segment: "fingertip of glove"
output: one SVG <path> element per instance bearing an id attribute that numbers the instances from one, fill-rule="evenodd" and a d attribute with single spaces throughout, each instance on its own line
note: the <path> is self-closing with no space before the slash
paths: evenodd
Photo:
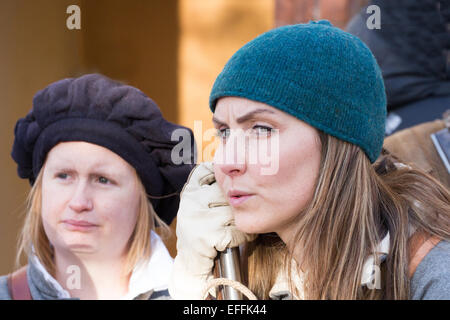
<path id="1" fill-rule="evenodd" d="M 199 182 L 200 186 L 206 185 L 210 185 L 217 181 L 216 180 L 213 172 L 212 172 L 207 175 L 199 179 Z"/>

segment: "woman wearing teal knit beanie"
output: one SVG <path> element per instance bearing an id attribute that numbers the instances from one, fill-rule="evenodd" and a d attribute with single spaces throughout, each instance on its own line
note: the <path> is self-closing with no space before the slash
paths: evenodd
<path id="1" fill-rule="evenodd" d="M 203 163 L 195 168 L 183 190 L 177 222 L 178 250 L 169 291 L 175 299 L 203 299 L 208 292 L 214 297 L 216 291 L 207 289 L 212 277 L 213 260 L 219 251 L 238 246 L 245 250 L 247 278 L 244 282 L 258 299 L 450 299 L 450 193 L 440 182 L 411 165 L 404 164 L 382 149 L 385 128 L 386 98 L 380 70 L 370 50 L 357 38 L 334 27 L 327 20 L 277 28 L 263 34 L 246 44 L 233 55 L 215 81 L 210 97 L 210 107 L 220 140 L 213 163 Z"/>

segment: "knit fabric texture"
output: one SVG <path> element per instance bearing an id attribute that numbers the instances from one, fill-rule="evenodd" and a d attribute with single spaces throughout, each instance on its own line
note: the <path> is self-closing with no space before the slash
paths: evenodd
<path id="1" fill-rule="evenodd" d="M 215 81 L 210 96 L 210 109 L 214 112 L 218 99 L 227 96 L 241 97 L 264 103 L 290 114 L 324 132 L 345 141 L 359 145 L 373 164 L 381 152 L 385 130 L 386 106 L 385 90 L 380 69 L 373 55 L 366 45 L 356 37 L 333 26 L 326 19 L 307 23 L 280 27 L 262 34 L 245 45 L 233 55 Z"/>

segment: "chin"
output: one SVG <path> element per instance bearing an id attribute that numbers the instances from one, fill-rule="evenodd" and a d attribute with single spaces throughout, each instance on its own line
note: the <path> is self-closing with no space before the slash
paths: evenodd
<path id="1" fill-rule="evenodd" d="M 64 244 L 64 247 L 59 248 L 61 249 L 70 252 L 74 254 L 91 254 L 97 252 L 96 248 L 97 247 L 89 243 L 77 242 L 68 242 Z"/>
<path id="2" fill-rule="evenodd" d="M 236 214 L 235 215 L 235 224 L 237 229 L 245 233 L 250 234 L 257 234 L 271 232 L 266 230 L 269 229 L 261 223 L 261 221 L 258 221 L 258 218 L 254 216 L 238 213 Z"/>

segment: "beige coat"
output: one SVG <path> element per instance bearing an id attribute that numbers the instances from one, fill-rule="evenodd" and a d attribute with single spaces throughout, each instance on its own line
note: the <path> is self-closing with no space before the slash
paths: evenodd
<path id="1" fill-rule="evenodd" d="M 450 189 L 450 175 L 447 171 L 430 137 L 431 134 L 445 128 L 444 121 L 440 120 L 435 120 L 435 121 L 423 123 L 410 128 L 399 131 L 392 135 L 387 137 L 384 142 L 384 148 L 396 156 L 405 163 L 410 164 L 423 170 L 439 180 Z"/>

